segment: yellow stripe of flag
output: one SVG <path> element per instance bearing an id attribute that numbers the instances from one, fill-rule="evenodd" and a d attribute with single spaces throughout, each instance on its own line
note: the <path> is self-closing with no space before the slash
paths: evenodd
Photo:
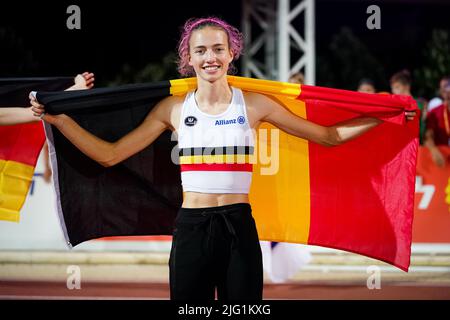
<path id="1" fill-rule="evenodd" d="M 275 241 L 284 241 L 288 239 L 293 242 L 308 243 L 310 222 L 310 186 L 308 144 L 306 140 L 289 135 L 269 124 L 265 123 L 259 128 L 271 130 L 278 130 L 280 143 L 279 152 L 279 166 L 276 174 L 266 175 L 262 171 L 265 166 L 260 161 L 254 166 L 252 184 L 250 191 L 250 201 L 252 205 L 253 215 L 256 222 L 260 239 Z M 290 110 L 302 118 L 306 118 L 306 105 L 301 101 L 274 95 L 274 97 L 280 101 Z M 275 150 L 270 150 L 270 143 L 268 143 L 268 154 L 272 155 Z M 258 138 L 258 144 L 262 141 Z M 257 150 L 261 150 L 259 144 Z"/>

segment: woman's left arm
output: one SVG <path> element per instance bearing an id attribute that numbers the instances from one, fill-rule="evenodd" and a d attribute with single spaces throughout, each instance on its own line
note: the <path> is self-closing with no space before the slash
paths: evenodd
<path id="1" fill-rule="evenodd" d="M 288 133 L 298 137 L 312 141 L 325 146 L 336 146 L 351 140 L 361 135 L 371 129 L 375 127 L 383 121 L 377 118 L 369 117 L 360 117 L 340 122 L 331 126 L 323 126 L 304 119 L 294 114 L 276 101 L 262 94 L 248 94 L 246 98 L 250 103 L 251 114 L 256 121 L 263 121 L 268 122 Z M 408 120 L 412 120 L 416 113 L 414 112 L 404 112 Z"/>

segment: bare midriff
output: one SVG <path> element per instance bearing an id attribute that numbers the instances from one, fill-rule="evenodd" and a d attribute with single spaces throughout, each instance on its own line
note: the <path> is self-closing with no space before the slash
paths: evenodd
<path id="1" fill-rule="evenodd" d="M 234 204 L 237 203 L 249 203 L 249 199 L 248 194 L 215 194 L 209 193 L 187 192 L 183 192 L 183 201 L 182 208 L 200 208 L 221 206 Z"/>

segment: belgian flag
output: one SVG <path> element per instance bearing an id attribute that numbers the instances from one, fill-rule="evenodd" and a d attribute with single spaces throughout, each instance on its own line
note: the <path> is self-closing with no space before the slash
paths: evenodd
<path id="1" fill-rule="evenodd" d="M 351 141 L 337 147 L 326 147 L 280 132 L 278 150 L 268 150 L 279 154 L 279 167 L 276 174 L 261 174 L 264 163 L 253 164 L 253 179 L 250 195 L 253 213 L 261 240 L 310 244 L 351 251 L 390 263 L 406 271 L 410 262 L 416 159 L 418 148 L 418 119 L 406 122 L 404 110 L 418 110 L 415 101 L 409 97 L 358 93 L 350 91 L 229 76 L 229 84 L 245 91 L 259 92 L 277 100 L 296 115 L 322 125 L 332 125 L 341 121 L 361 116 L 376 117 L 385 120 L 382 124 Z M 180 168 L 171 161 L 171 153 L 176 147 L 176 141 L 172 141 L 170 132 L 166 132 L 146 149 L 115 166 L 105 168 L 80 153 L 56 128 L 46 125 L 46 132 L 49 144 L 59 211 L 69 247 L 90 239 L 109 236 L 152 235 L 171 235 L 173 228 L 174 220 L 182 199 Z M 157 102 L 168 95 L 183 95 L 196 88 L 196 78 L 190 78 L 146 84 L 134 84 L 111 88 L 99 88 L 86 91 L 57 93 L 37 92 L 37 99 L 52 113 L 66 113 L 90 132 L 108 141 L 115 141 L 138 126 Z M 261 129 L 274 130 L 270 124 L 263 124 Z"/>

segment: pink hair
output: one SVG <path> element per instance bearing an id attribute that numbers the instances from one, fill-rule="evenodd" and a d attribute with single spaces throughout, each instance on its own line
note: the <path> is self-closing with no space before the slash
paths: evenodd
<path id="1" fill-rule="evenodd" d="M 178 64 L 178 71 L 183 76 L 191 76 L 196 74 L 193 69 L 189 64 L 189 43 L 192 33 L 205 27 L 215 27 L 221 29 L 227 33 L 229 47 L 235 56 L 233 60 L 237 60 L 242 53 L 243 47 L 243 37 L 239 30 L 221 19 L 214 17 L 209 17 L 205 18 L 192 18 L 186 21 L 184 25 L 180 40 L 178 46 L 178 52 L 179 58 L 177 62 Z M 235 70 L 235 66 L 231 63 L 228 71 L 232 74 Z"/>

